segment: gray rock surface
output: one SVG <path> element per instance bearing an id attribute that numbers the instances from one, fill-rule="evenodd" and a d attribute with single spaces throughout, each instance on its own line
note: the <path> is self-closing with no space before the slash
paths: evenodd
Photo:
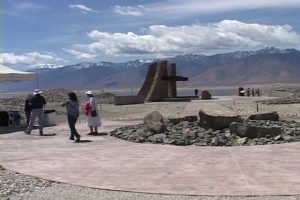
<path id="1" fill-rule="evenodd" d="M 259 113 L 250 115 L 248 119 L 251 120 L 266 120 L 277 121 L 279 120 L 279 116 L 277 112 L 269 112 L 265 113 Z"/>
<path id="2" fill-rule="evenodd" d="M 211 99 L 212 97 L 209 91 L 205 90 L 204 89 L 201 93 L 201 99 Z"/>
<path id="3" fill-rule="evenodd" d="M 202 127 L 207 128 L 211 128 L 215 130 L 219 130 L 221 129 L 228 128 L 230 123 L 235 122 L 241 122 L 243 121 L 241 117 L 237 115 L 228 116 L 222 115 L 216 115 L 208 114 L 201 110 L 199 112 L 199 116 L 200 120 L 199 122 Z"/>
<path id="4" fill-rule="evenodd" d="M 246 123 L 232 122 L 229 127 L 232 134 L 235 134 L 241 137 L 257 138 L 264 137 L 274 137 L 283 134 L 283 129 L 282 127 L 273 125 L 274 126 L 265 126 L 253 125 Z"/>
<path id="5" fill-rule="evenodd" d="M 146 132 L 149 131 L 153 131 L 155 133 L 161 133 L 163 131 L 164 127 L 163 116 L 158 111 L 154 111 L 148 114 L 144 117 L 144 123 L 145 127 L 144 127 Z"/>

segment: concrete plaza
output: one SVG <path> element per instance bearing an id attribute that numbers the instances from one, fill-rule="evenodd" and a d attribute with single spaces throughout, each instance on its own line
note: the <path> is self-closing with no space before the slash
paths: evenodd
<path id="1" fill-rule="evenodd" d="M 133 143 L 115 138 L 108 135 L 100 136 L 87 136 L 88 128 L 82 123 L 77 125 L 77 129 L 82 136 L 82 142 L 78 143 L 68 140 L 69 130 L 67 124 L 45 128 L 45 136 L 39 136 L 37 130 L 33 131 L 32 135 L 26 135 L 22 132 L 18 132 L 1 135 L 0 164 L 5 168 L 24 174 L 60 182 L 102 189 L 139 192 L 167 194 L 208 195 L 250 196 L 257 195 L 293 195 L 300 194 L 300 142 L 274 145 L 256 146 L 221 147 L 176 146 L 166 145 Z M 118 127 L 141 123 L 143 118 L 131 118 L 129 119 L 111 119 L 103 120 L 103 126 L 100 132 L 108 132 Z M 185 111 L 187 115 L 196 112 L 199 108 L 216 105 L 216 109 L 221 109 L 222 105 L 213 101 L 201 102 L 196 101 L 188 104 Z"/>

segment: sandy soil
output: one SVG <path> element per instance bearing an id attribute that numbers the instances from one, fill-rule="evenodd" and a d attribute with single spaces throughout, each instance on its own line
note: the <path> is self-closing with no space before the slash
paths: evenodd
<path id="1" fill-rule="evenodd" d="M 300 116 L 300 104 L 276 104 L 278 105 L 272 104 L 268 105 L 260 102 L 253 102 L 252 100 L 246 101 L 248 100 L 242 100 L 244 101 L 239 100 L 241 101 L 236 101 L 234 105 L 231 103 L 224 104 L 228 107 L 235 111 L 241 115 L 249 115 L 257 112 L 270 112 L 277 111 L 279 115 L 283 117 L 287 117 Z"/>
<path id="2" fill-rule="evenodd" d="M 98 107 L 99 112 L 101 117 L 104 118 L 109 119 L 114 118 L 112 119 L 121 118 L 140 118 L 153 111 L 158 111 L 162 113 L 164 117 L 178 117 L 182 116 L 182 113 L 187 103 L 188 102 L 158 102 L 156 103 L 135 104 L 133 105 L 122 105 L 118 106 L 111 104 L 99 104 Z M 56 111 L 57 110 L 62 112 L 58 112 L 57 117 L 57 121 L 58 123 L 62 123 L 66 122 L 66 117 L 64 113 L 65 108 L 56 107 Z M 79 119 L 80 123 L 81 122 L 85 120 L 85 117 L 82 113 Z M 55 108 L 55 106 L 54 104 L 52 108 Z"/>
<path id="3" fill-rule="evenodd" d="M 98 105 L 98 109 L 102 118 L 139 118 L 144 116 L 151 111 L 159 111 L 166 117 L 180 117 L 187 103 L 185 102 L 160 102 L 158 103 L 152 103 L 129 105 L 116 106 L 112 104 L 108 104 L 102 103 Z M 300 116 L 300 104 L 290 104 L 268 105 L 251 101 L 244 101 L 236 101 L 234 105 L 230 102 L 227 106 L 241 115 L 246 115 L 259 111 L 277 111 L 282 117 L 295 117 Z M 66 99 L 67 94 L 67 90 L 63 89 L 56 89 L 49 91 L 45 91 L 43 95 L 46 95 L 48 101 L 46 109 L 56 109 L 56 119 L 58 124 L 67 122 L 65 108 L 59 105 Z M 260 85 L 244 86 L 244 88 L 261 88 L 261 90 L 265 96 L 274 96 L 281 97 L 288 96 L 292 94 L 300 94 L 300 85 L 279 85 Z M 24 96 L 14 99 L 8 105 L 5 100 L 0 101 L 0 109 L 10 110 L 19 110 L 22 115 L 22 124 L 25 125 L 25 119 L 23 111 L 23 106 L 25 94 L 23 93 L 19 93 Z M 114 92 L 125 92 L 131 91 L 134 93 L 138 92 L 133 89 L 116 89 L 114 90 L 103 90 L 95 91 L 95 94 L 100 94 Z M 199 87 L 200 91 L 207 88 L 209 91 L 226 90 L 230 90 L 234 91 L 235 87 Z M 78 122 L 83 122 L 86 118 L 82 113 Z M 192 92 L 194 88 L 181 88 L 181 90 Z M 77 91 L 81 94 L 84 94 L 84 91 Z M 81 100 L 82 103 L 85 100 Z"/>

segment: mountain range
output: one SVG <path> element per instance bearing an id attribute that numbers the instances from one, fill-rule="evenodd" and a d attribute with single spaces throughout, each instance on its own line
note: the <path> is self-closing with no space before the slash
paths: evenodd
<path id="1" fill-rule="evenodd" d="M 225 85 L 232 86 L 256 84 L 287 83 L 300 83 L 300 51 L 293 49 L 278 49 L 273 47 L 270 47 L 255 51 L 239 51 L 230 53 L 211 55 L 210 56 L 189 54 L 185 55 L 180 55 L 166 59 L 172 63 L 176 63 L 177 69 L 177 75 L 189 77 L 189 81 L 177 83 L 180 87 L 211 86 L 221 86 Z M 43 89 L 58 88 L 83 89 L 120 88 L 140 88 L 142 85 L 148 70 L 149 63 L 158 61 L 158 59 L 151 59 L 149 60 L 136 60 L 123 63 L 102 62 L 94 63 L 85 62 L 73 65 L 69 65 L 57 68 L 52 65 L 41 66 L 30 71 L 38 72 L 39 82 L 39 87 Z M 9 83 L 1 85 L 0 90 L 5 91 L 25 91 L 33 87 L 33 82 L 24 82 L 20 83 Z"/>

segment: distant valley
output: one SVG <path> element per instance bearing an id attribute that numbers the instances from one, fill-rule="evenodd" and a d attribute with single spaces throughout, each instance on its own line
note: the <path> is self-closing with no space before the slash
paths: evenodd
<path id="1" fill-rule="evenodd" d="M 231 86 L 255 84 L 286 83 L 300 83 L 300 51 L 293 49 L 279 49 L 271 47 L 255 51 L 235 52 L 208 56 L 204 55 L 191 55 L 193 54 L 175 56 L 166 60 L 172 63 L 176 63 L 177 67 L 177 74 L 189 77 L 189 81 L 177 84 L 182 87 L 217 86 Z M 120 88 L 140 88 L 147 73 L 149 64 L 159 60 L 138 60 L 121 63 L 104 62 L 94 63 L 81 63 L 58 68 L 52 67 L 42 67 L 32 70 L 37 72 L 39 76 L 39 87 L 43 89 L 58 88 L 83 89 Z M 32 90 L 36 83 L 31 82 L 1 84 L 0 91 L 21 91 Z"/>

